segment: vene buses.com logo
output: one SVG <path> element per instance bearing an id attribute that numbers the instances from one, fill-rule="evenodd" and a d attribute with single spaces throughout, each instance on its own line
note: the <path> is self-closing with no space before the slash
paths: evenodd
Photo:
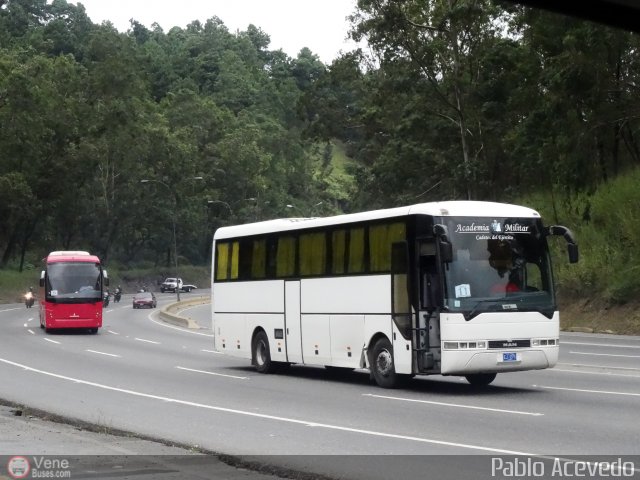
<path id="1" fill-rule="evenodd" d="M 25 478 L 29 475 L 31 468 L 30 464 L 27 458 L 22 456 L 15 456 L 10 458 L 7 465 L 7 471 L 10 476 L 15 479 L 21 479 Z"/>

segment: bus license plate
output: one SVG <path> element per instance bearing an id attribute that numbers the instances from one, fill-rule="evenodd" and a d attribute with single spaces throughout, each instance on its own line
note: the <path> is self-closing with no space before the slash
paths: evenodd
<path id="1" fill-rule="evenodd" d="M 518 361 L 518 357 L 516 352 L 503 352 L 502 355 L 502 362 L 514 362 Z"/>

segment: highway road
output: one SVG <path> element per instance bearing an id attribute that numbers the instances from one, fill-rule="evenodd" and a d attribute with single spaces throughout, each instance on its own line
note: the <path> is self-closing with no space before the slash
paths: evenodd
<path id="1" fill-rule="evenodd" d="M 425 468 L 438 468 L 433 461 L 449 454 L 460 469 L 455 478 L 484 478 L 472 467 L 459 467 L 473 455 L 496 456 L 526 455 L 571 458 L 586 455 L 632 456 L 640 454 L 640 337 L 569 333 L 562 333 L 560 363 L 553 369 L 499 375 L 489 388 L 477 390 L 458 377 L 417 377 L 404 389 L 387 390 L 374 386 L 365 370 L 339 375 L 317 367 L 293 366 L 285 373 L 264 376 L 255 372 L 246 360 L 230 358 L 214 352 L 208 305 L 190 308 L 188 314 L 204 326 L 199 330 L 189 330 L 166 324 L 157 318 L 157 310 L 132 310 L 130 296 L 125 295 L 119 304 L 112 303 L 105 311 L 104 326 L 96 336 L 83 332 L 47 334 L 38 327 L 38 309 L 25 309 L 23 305 L 0 305 L 0 398 L 87 422 L 249 459 L 339 478 L 379 478 L 421 476 Z M 176 300 L 173 294 L 158 294 L 160 307 Z M 416 459 L 430 455 L 431 466 L 421 465 Z M 407 471 L 398 475 L 400 465 Z"/>

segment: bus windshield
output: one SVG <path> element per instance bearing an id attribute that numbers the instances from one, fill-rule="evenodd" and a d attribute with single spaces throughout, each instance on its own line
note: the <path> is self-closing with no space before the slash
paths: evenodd
<path id="1" fill-rule="evenodd" d="M 555 309 L 555 302 L 552 275 L 547 245 L 540 220 L 533 218 L 455 218 L 443 218 L 443 222 L 447 227 L 453 250 L 453 260 L 445 265 L 445 306 L 449 311 L 465 313 L 465 319 L 470 320 L 481 313 L 503 311 L 537 311 L 551 318 Z"/>
<path id="2" fill-rule="evenodd" d="M 98 264 L 83 262 L 58 262 L 47 265 L 47 279 L 46 294 L 47 300 L 55 301 L 59 303 L 71 303 L 96 302 L 102 300 L 102 278 L 100 266 Z"/>

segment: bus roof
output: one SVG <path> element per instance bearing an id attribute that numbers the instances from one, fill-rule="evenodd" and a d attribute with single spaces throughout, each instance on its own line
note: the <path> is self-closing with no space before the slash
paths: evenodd
<path id="1" fill-rule="evenodd" d="M 540 218 L 540 214 L 532 208 L 502 203 L 474 201 L 447 201 L 416 204 L 408 206 L 327 217 L 313 218 L 290 218 L 270 220 L 261 222 L 219 228 L 214 235 L 214 239 L 220 239 L 269 233 L 274 232 L 335 225 L 379 219 L 421 214 L 439 217 L 447 216 L 466 217 L 501 217 Z"/>
<path id="2" fill-rule="evenodd" d="M 85 251 L 52 251 L 46 258 L 46 263 L 67 262 L 78 262 L 97 263 L 101 263 L 98 257 L 89 253 Z"/>

